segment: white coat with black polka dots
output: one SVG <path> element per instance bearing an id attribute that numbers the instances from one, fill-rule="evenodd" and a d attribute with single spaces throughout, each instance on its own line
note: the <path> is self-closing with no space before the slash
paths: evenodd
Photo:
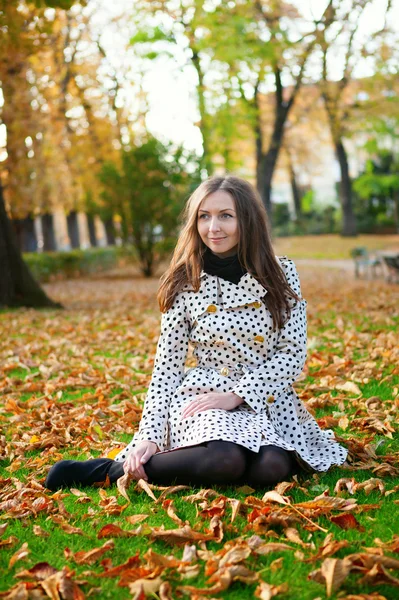
<path id="1" fill-rule="evenodd" d="M 271 314 L 262 300 L 268 291 L 248 272 L 236 284 L 202 271 L 200 290 L 196 292 L 187 284 L 177 296 L 172 307 L 162 315 L 161 328 L 152 376 L 139 428 L 129 445 L 117 455 L 116 461 L 124 461 L 128 453 L 139 441 L 148 440 L 155 442 L 161 451 L 190 446 L 212 440 L 231 441 L 257 453 L 260 446 L 272 444 L 296 453 L 303 464 L 317 471 L 324 471 L 333 465 L 341 465 L 345 460 L 348 451 L 336 442 L 330 430 L 322 430 L 298 398 L 292 386 L 302 371 L 306 356 L 306 300 L 292 301 L 291 316 L 280 330 L 273 331 Z M 245 401 L 233 410 L 212 409 L 200 412 L 182 421 L 181 416 L 184 406 L 194 400 L 197 395 L 210 392 L 234 392 Z M 293 262 L 284 257 L 279 259 L 291 288 L 301 298 L 299 279 Z M 197 366 L 185 370 L 185 365 L 189 344 L 193 344 L 193 352 Z"/>

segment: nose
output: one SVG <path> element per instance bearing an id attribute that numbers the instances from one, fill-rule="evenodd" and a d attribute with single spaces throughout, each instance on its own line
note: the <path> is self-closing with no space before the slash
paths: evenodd
<path id="1" fill-rule="evenodd" d="M 211 219 L 209 225 L 209 232 L 221 230 L 220 229 L 220 225 L 218 221 L 217 217 L 211 217 Z"/>

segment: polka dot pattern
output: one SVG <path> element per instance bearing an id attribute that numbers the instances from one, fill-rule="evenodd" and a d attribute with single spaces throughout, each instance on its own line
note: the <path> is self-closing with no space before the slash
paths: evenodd
<path id="1" fill-rule="evenodd" d="M 291 301 L 291 315 L 280 330 L 273 332 L 272 317 L 263 300 L 268 291 L 248 272 L 235 284 L 220 277 L 202 272 L 200 290 L 196 292 L 188 285 L 178 294 L 171 309 L 162 315 L 161 328 L 152 376 L 145 403 L 139 429 L 128 446 L 117 455 L 116 461 L 124 461 L 130 449 L 141 440 L 154 441 L 162 451 L 214 440 L 230 441 L 257 452 L 261 446 L 272 444 L 295 452 L 304 466 L 317 471 L 324 471 L 333 465 L 341 465 L 345 460 L 348 451 L 336 442 L 331 431 L 323 431 L 298 398 L 292 385 L 302 371 L 306 356 L 306 300 Z M 232 411 L 214 409 L 205 411 L 181 421 L 180 416 L 186 404 L 194 400 L 196 396 L 208 392 L 236 392 L 245 402 Z M 301 297 L 299 278 L 293 262 L 284 257 L 279 260 L 291 288 Z M 198 365 L 185 371 L 184 365 L 190 343 Z"/>

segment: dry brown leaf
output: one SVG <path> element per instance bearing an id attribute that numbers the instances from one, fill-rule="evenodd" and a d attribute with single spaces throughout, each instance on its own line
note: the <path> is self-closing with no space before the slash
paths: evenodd
<path id="1" fill-rule="evenodd" d="M 192 586 L 179 586 L 179 591 L 187 592 L 193 594 L 200 594 L 206 596 L 220 593 L 228 589 L 233 582 L 233 581 L 238 580 L 248 584 L 256 583 L 258 577 L 256 573 L 254 573 L 241 565 L 235 565 L 230 567 L 226 567 L 217 571 L 209 580 L 210 583 L 217 582 L 212 587 L 199 589 Z"/>
<path id="2" fill-rule="evenodd" d="M 134 599 L 141 600 L 140 594 L 144 594 L 143 599 L 158 592 L 162 583 L 162 579 L 159 577 L 152 579 L 139 579 L 134 582 L 129 584 L 129 589 L 132 594 Z"/>
<path id="3" fill-rule="evenodd" d="M 351 594 L 344 596 L 340 596 L 340 600 L 387 600 L 387 598 L 386 597 L 381 595 L 377 592 L 374 592 L 370 593 Z"/>
<path id="4" fill-rule="evenodd" d="M 350 572 L 352 565 L 351 561 L 346 556 L 344 559 L 330 558 L 326 558 L 323 562 L 320 571 L 326 585 L 326 593 L 328 598 L 331 597 L 332 593 L 338 590 L 341 586 Z"/>
<path id="5" fill-rule="evenodd" d="M 11 546 L 15 544 L 19 541 L 17 537 L 15 536 L 9 536 L 9 537 L 3 540 L 0 540 L 0 547 Z"/>
<path id="6" fill-rule="evenodd" d="M 130 499 L 127 493 L 127 489 L 133 480 L 130 474 L 126 472 L 123 476 L 117 479 L 117 486 L 118 490 L 123 497 L 130 503 Z"/>
<path id="7" fill-rule="evenodd" d="M 19 561 L 25 558 L 29 555 L 30 551 L 28 547 L 28 543 L 24 542 L 19 550 L 10 558 L 8 568 L 11 569 L 17 561 Z"/>
<path id="8" fill-rule="evenodd" d="M 41 581 L 40 584 L 48 596 L 53 600 L 58 600 L 61 598 L 64 600 L 85 600 L 85 595 L 77 584 L 72 578 L 72 573 L 66 566 L 62 570 Z"/>
<path id="9" fill-rule="evenodd" d="M 107 552 L 115 548 L 115 544 L 112 538 L 103 544 L 103 546 L 87 551 L 79 551 L 72 555 L 73 560 L 78 564 L 87 564 L 91 565 L 104 555 Z"/>
<path id="10" fill-rule="evenodd" d="M 387 584 L 399 587 L 399 579 L 394 577 L 385 569 L 383 564 L 377 563 L 368 571 L 367 571 L 359 581 L 360 585 L 370 585 L 368 584 L 376 585 Z"/>
<path id="11" fill-rule="evenodd" d="M 209 528 L 209 530 L 213 536 L 214 541 L 219 542 L 219 544 L 222 540 L 224 536 L 224 530 L 223 523 L 218 515 L 215 515 L 211 520 Z"/>
<path id="12" fill-rule="evenodd" d="M 153 528 L 149 538 L 154 539 L 159 539 L 171 545 L 183 545 L 188 542 L 197 542 L 211 540 L 215 540 L 215 536 L 211 533 L 202 533 L 192 530 L 189 525 L 186 525 L 178 529 L 166 530 L 162 528 Z"/>
<path id="13" fill-rule="evenodd" d="M 38 581 L 46 579 L 50 576 L 58 572 L 59 571 L 46 562 L 40 562 L 33 566 L 32 568 L 23 570 L 15 574 L 15 578 L 26 579 L 33 579 Z"/>
<path id="14" fill-rule="evenodd" d="M 159 595 L 159 600 L 174 600 L 173 597 L 172 592 L 172 588 L 169 582 L 165 581 L 160 585 L 158 596 Z"/>
<path id="15" fill-rule="evenodd" d="M 0 598 L 3 598 L 5 600 L 29 600 L 29 594 L 26 585 L 20 582 L 8 590 L 0 593 Z"/>
<path id="16" fill-rule="evenodd" d="M 108 568 L 103 572 L 95 575 L 98 577 L 105 578 L 111 577 L 110 578 L 118 576 L 125 571 L 135 568 L 140 565 L 140 558 L 138 553 L 134 556 L 129 558 L 125 563 L 112 567 Z M 104 566 L 104 561 L 102 561 L 102 565 Z"/>
<path id="17" fill-rule="evenodd" d="M 255 489 L 247 485 L 244 485 L 237 488 L 237 492 L 246 495 L 252 495 L 255 490 Z"/>
<path id="18" fill-rule="evenodd" d="M 331 516 L 330 521 L 337 525 L 341 528 L 346 530 L 351 529 L 356 529 L 360 531 L 365 531 L 365 529 L 357 520 L 353 514 L 349 513 L 342 513 L 335 516 Z"/>
<path id="19" fill-rule="evenodd" d="M 339 384 L 335 386 L 335 389 L 342 391 L 351 393 L 357 396 L 361 396 L 362 393 L 359 387 L 354 382 L 348 381 L 343 384 Z"/>
<path id="20" fill-rule="evenodd" d="M 260 598 L 260 600 L 270 600 L 277 595 L 287 593 L 289 588 L 286 583 L 279 585 L 272 585 L 266 582 L 262 581 L 256 589 L 254 595 L 256 598 Z"/>
<path id="21" fill-rule="evenodd" d="M 284 558 L 282 557 L 279 558 L 274 560 L 270 565 L 270 567 L 269 567 L 272 572 L 280 571 L 282 569 L 284 561 Z"/>
<path id="22" fill-rule="evenodd" d="M 136 514 L 138 515 L 133 515 L 125 517 L 125 520 L 131 524 L 134 525 L 143 521 L 148 518 L 149 515 L 145 514 Z"/>
<path id="23" fill-rule="evenodd" d="M 287 539 L 292 542 L 299 545 L 304 548 L 308 548 L 312 547 L 312 544 L 303 542 L 299 534 L 297 529 L 292 527 L 289 527 L 285 529 L 284 534 Z"/>
<path id="24" fill-rule="evenodd" d="M 62 522 L 60 525 L 61 529 L 67 533 L 68 534 L 86 535 L 81 528 L 75 527 L 66 522 Z"/>
<path id="25" fill-rule="evenodd" d="M 269 543 L 265 543 L 258 546 L 254 549 L 255 554 L 264 555 L 275 552 L 279 552 L 289 550 L 293 551 L 294 548 L 285 543 L 275 542 L 271 542 Z"/>
<path id="26" fill-rule="evenodd" d="M 140 478 L 137 482 L 137 488 L 139 488 L 146 492 L 148 496 L 152 498 L 157 503 L 157 499 L 152 490 L 145 480 Z M 119 478 L 118 483 L 120 480 Z"/>
<path id="27" fill-rule="evenodd" d="M 98 533 L 97 536 L 98 539 L 118 537 L 131 537 L 137 534 L 136 533 L 127 531 L 123 529 L 117 525 L 111 523 L 102 527 Z"/>
<path id="28" fill-rule="evenodd" d="M 227 551 L 227 552 L 221 559 L 219 562 L 219 566 L 222 567 L 231 564 L 237 564 L 243 561 L 251 555 L 251 549 L 247 546 L 236 546 Z"/>
<path id="29" fill-rule="evenodd" d="M 172 499 L 167 499 L 163 501 L 162 506 L 166 511 L 169 517 L 180 526 L 182 526 L 186 523 L 179 518 L 175 511 L 175 507 Z"/>
<path id="30" fill-rule="evenodd" d="M 162 492 L 156 501 L 159 504 L 163 502 L 167 496 L 178 492 L 186 489 L 190 489 L 190 486 L 184 485 L 172 485 L 174 486 L 169 486 L 165 489 Z"/>
<path id="31" fill-rule="evenodd" d="M 39 537 L 49 537 L 50 535 L 49 533 L 44 530 L 38 525 L 33 525 L 33 534 Z"/>

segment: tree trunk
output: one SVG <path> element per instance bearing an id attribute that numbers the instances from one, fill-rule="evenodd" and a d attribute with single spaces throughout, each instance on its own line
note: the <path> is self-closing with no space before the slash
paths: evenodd
<path id="1" fill-rule="evenodd" d="M 257 187 L 269 217 L 271 219 L 272 210 L 271 209 L 271 202 L 272 180 L 280 151 L 282 146 L 284 133 L 284 128 L 288 115 L 291 104 L 287 103 L 284 106 L 282 102 L 276 101 L 274 125 L 270 144 L 267 152 L 263 152 L 263 133 L 260 120 L 260 113 L 259 98 L 257 95 L 257 112 L 256 137 L 256 149 L 257 163 L 256 167 L 257 179 Z"/>
<path id="2" fill-rule="evenodd" d="M 352 183 L 350 178 L 348 161 L 346 151 L 342 139 L 340 138 L 335 141 L 335 153 L 340 166 L 341 178 L 340 192 L 342 211 L 342 218 L 343 218 L 341 235 L 348 237 L 355 236 L 357 235 L 356 220 L 353 210 L 352 193 Z"/>
<path id="3" fill-rule="evenodd" d="M 67 224 L 68 234 L 70 239 L 71 247 L 74 249 L 80 249 L 80 234 L 78 225 L 77 212 L 72 210 L 67 216 Z"/>
<path id="4" fill-rule="evenodd" d="M 4 202 L 2 185 L 0 181 L 0 263 L 1 267 L 0 288 L 0 306 L 5 307 L 13 307 L 22 306 L 38 308 L 41 307 L 62 308 L 61 304 L 51 301 L 33 277 L 24 261 L 18 248 L 16 238 L 6 211 Z"/>
<path id="5" fill-rule="evenodd" d="M 98 245 L 96 234 L 95 222 L 94 219 L 93 215 L 89 214 L 87 214 L 87 219 L 89 236 L 91 247 L 97 247 Z"/>
<path id="6" fill-rule="evenodd" d="M 301 194 L 297 184 L 296 174 L 292 163 L 290 159 L 289 169 L 290 177 L 290 182 L 293 200 L 296 218 L 298 220 L 300 220 L 302 216 Z"/>
<path id="7" fill-rule="evenodd" d="M 50 213 L 46 213 L 41 216 L 43 239 L 43 251 L 56 251 L 57 247 L 54 228 L 54 216 Z"/>
<path id="8" fill-rule="evenodd" d="M 399 189 L 394 189 L 393 192 L 393 204 L 394 220 L 395 224 L 396 232 L 399 233 Z"/>
<path id="9" fill-rule="evenodd" d="M 201 68 L 199 54 L 192 46 L 191 49 L 193 53 L 192 62 L 196 70 L 198 78 L 198 84 L 197 88 L 198 98 L 198 105 L 200 116 L 200 121 L 199 125 L 203 141 L 203 150 L 202 163 L 208 174 L 208 176 L 212 175 L 213 167 L 209 149 L 209 132 L 207 120 L 205 97 L 204 75 Z"/>
<path id="10" fill-rule="evenodd" d="M 113 221 L 112 217 L 106 219 L 104 219 L 103 222 L 105 229 L 107 244 L 109 246 L 114 246 L 116 242 L 115 237 L 115 233 Z"/>

